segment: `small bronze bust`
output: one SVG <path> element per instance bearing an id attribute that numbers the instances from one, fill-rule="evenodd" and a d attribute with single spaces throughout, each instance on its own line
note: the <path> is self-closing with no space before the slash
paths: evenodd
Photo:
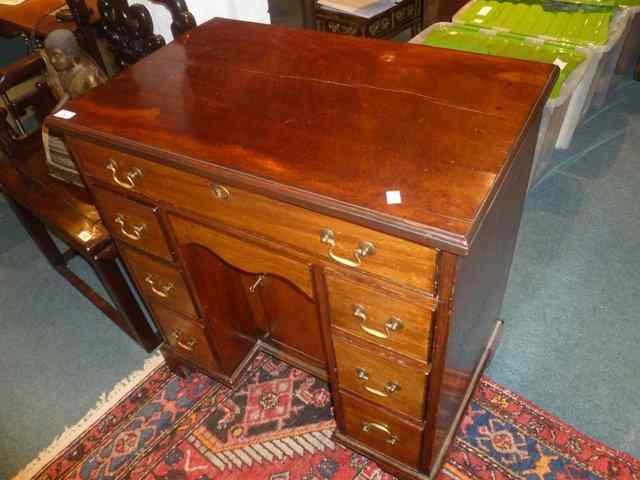
<path id="1" fill-rule="evenodd" d="M 107 80 L 106 76 L 94 61 L 80 47 L 72 31 L 66 30 L 55 30 L 46 37 L 44 44 L 46 54 L 50 63 L 56 71 L 66 98 L 62 99 L 59 106 L 69 98 L 76 98 L 91 89 L 103 83 Z"/>
<path id="2" fill-rule="evenodd" d="M 67 30 L 55 30 L 46 37 L 44 57 L 49 65 L 48 70 L 47 81 L 58 100 L 54 112 L 60 110 L 69 100 L 77 97 L 97 86 L 106 82 L 107 77 L 90 56 L 81 49 L 73 33 Z M 49 174 L 58 179 L 85 187 L 75 164 L 70 155 L 62 138 L 49 132 L 48 126 L 44 125 L 42 129 L 43 141 Z"/>

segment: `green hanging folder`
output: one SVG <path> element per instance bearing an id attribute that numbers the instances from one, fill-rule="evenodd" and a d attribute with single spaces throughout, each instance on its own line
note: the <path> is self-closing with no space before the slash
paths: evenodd
<path id="1" fill-rule="evenodd" d="M 584 7 L 576 8 L 572 5 L 570 9 L 544 7 L 550 2 L 539 0 L 527 0 L 520 2 L 513 2 L 493 0 L 472 0 L 456 13 L 453 19 L 453 23 L 507 32 L 530 37 L 583 46 L 599 46 L 606 45 L 608 41 L 609 26 L 614 13 L 614 7 L 604 5 L 598 8 Z"/>

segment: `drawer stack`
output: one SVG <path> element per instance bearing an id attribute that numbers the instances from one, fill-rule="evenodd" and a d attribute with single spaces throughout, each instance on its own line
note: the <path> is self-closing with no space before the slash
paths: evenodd
<path id="1" fill-rule="evenodd" d="M 200 318 L 182 272 L 175 259 L 160 219 L 158 206 L 147 197 L 154 197 L 149 194 L 157 185 L 148 174 L 150 162 L 78 140 L 68 141 L 82 165 L 84 174 L 92 189 L 96 203 L 100 210 L 103 220 L 115 238 L 126 265 L 139 291 L 153 314 L 154 319 L 163 336 L 165 343 L 175 355 L 191 364 L 213 373 L 218 367 L 210 346 L 204 324 Z M 128 158 L 127 162 L 122 161 L 123 157 Z M 143 199 L 136 195 L 144 195 Z"/>
<path id="2" fill-rule="evenodd" d="M 331 335 L 335 358 L 337 384 L 345 420 L 344 433 L 367 447 L 417 469 L 421 460 L 428 385 L 431 368 L 432 318 L 437 302 L 431 295 L 423 294 L 362 276 L 327 268 L 325 276 L 329 300 Z"/>

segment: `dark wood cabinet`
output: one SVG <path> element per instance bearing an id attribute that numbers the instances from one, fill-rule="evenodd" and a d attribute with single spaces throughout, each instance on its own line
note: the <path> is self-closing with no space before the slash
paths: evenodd
<path id="1" fill-rule="evenodd" d="M 338 11 L 334 9 L 324 7 L 315 0 L 311 4 L 312 27 L 319 31 L 363 37 L 392 39 L 404 31 L 409 30 L 412 37 L 418 34 L 422 27 L 424 0 L 398 0 L 393 4 L 389 4 L 387 9 L 370 18 L 366 18 L 356 15 Z"/>
<path id="2" fill-rule="evenodd" d="M 425 479 L 436 472 L 471 393 L 496 341 L 499 314 L 518 229 L 541 112 L 556 76 L 553 66 L 421 47 L 219 20 L 198 28 L 66 107 L 76 115 L 69 119 L 49 118 L 50 124 L 63 132 L 82 174 L 163 337 L 163 352 L 173 369 L 195 368 L 232 385 L 256 350 L 263 350 L 330 382 L 339 442 L 374 458 L 383 468 L 402 478 Z"/>

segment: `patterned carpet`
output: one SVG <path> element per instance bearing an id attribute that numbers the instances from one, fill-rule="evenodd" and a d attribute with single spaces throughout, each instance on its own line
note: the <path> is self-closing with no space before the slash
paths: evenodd
<path id="1" fill-rule="evenodd" d="M 115 406 L 36 475 L 39 480 L 61 479 L 196 480 L 258 479 L 263 480 L 392 480 L 372 462 L 334 443 L 330 395 L 324 383 L 264 354 L 258 354 L 235 389 L 231 390 L 198 373 L 185 380 L 173 375 L 164 364 L 152 372 Z M 515 394 L 484 378 L 476 392 L 439 478 L 496 480 L 509 479 L 569 480 L 574 479 L 640 479 L 640 461 L 615 451 L 584 436 Z"/>

